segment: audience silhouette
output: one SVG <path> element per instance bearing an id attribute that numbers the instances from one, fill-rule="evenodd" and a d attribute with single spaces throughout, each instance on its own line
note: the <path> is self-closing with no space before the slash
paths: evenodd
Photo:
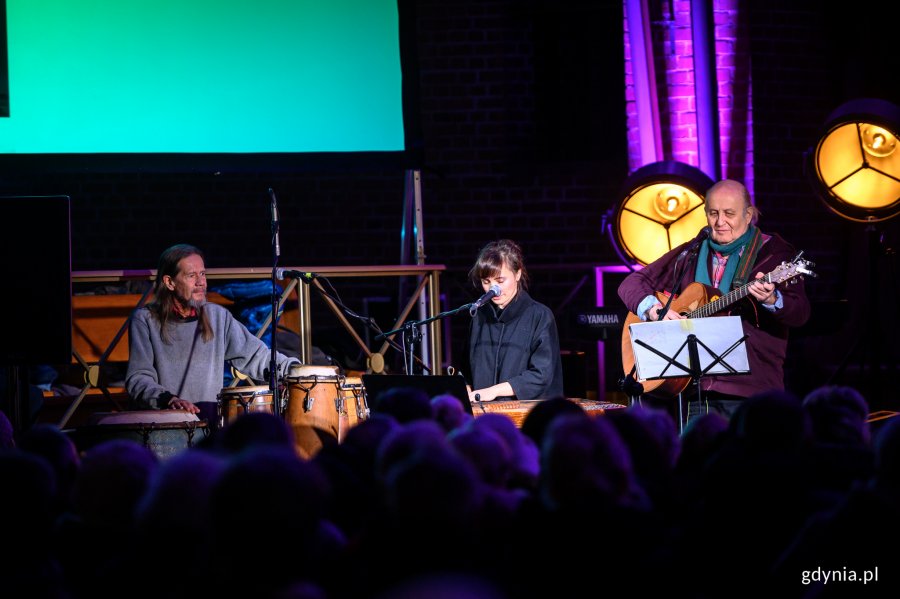
<path id="1" fill-rule="evenodd" d="M 695 415 L 680 433 L 669 411 L 637 405 L 594 415 L 564 397 L 541 401 L 519 422 L 501 412 L 467 414 L 457 399 L 398 389 L 380 396 L 372 413 L 349 429 L 344 439 L 307 458 L 298 454 L 290 427 L 278 416 L 262 412 L 242 413 L 208 441 L 162 459 L 134 439 L 111 439 L 80 450 L 67 433 L 52 425 L 36 425 L 15 438 L 7 433 L 0 448 L 0 508 L 7 515 L 3 541 L 11 551 L 0 564 L 4 595 L 69 599 L 119 597 L 186 599 L 193 596 L 313 599 L 436 597 L 504 599 L 612 594 L 625 581 L 632 594 L 659 593 L 700 598 L 757 596 L 764 592 L 786 597 L 891 596 L 900 590 L 893 572 L 899 549 L 888 540 L 900 536 L 900 418 L 891 418 L 873 434 L 866 399 L 852 387 L 822 386 L 801 399 L 784 390 L 759 393 L 745 400 L 729 421 L 716 413 Z"/>

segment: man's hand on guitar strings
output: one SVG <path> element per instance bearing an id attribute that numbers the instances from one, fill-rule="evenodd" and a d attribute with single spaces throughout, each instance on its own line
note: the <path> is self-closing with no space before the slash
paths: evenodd
<path id="1" fill-rule="evenodd" d="M 764 273 L 760 272 L 756 274 L 756 280 L 749 286 L 748 290 L 752 296 L 762 303 L 769 305 L 774 304 L 777 299 L 775 293 L 775 284 L 771 282 L 766 282 Z"/>

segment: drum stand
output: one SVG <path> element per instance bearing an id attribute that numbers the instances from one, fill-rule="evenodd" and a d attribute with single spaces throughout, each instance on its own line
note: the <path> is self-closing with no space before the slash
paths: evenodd
<path id="1" fill-rule="evenodd" d="M 269 388 L 273 398 L 275 414 L 282 414 L 282 409 L 281 399 L 278 391 L 277 346 L 277 325 L 279 314 L 279 295 L 276 284 L 278 260 L 280 256 L 279 225 L 276 196 L 272 188 L 268 188 L 271 204 L 272 263 L 271 284 L 272 288 L 271 299 L 272 309 L 269 379 Z M 248 408 L 244 406 L 245 414 Z"/>

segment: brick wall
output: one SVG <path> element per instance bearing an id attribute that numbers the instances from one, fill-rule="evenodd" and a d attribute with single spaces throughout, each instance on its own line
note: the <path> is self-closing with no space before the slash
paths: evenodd
<path id="1" fill-rule="evenodd" d="M 656 92 L 660 123 L 660 138 L 663 154 L 659 159 L 674 160 L 699 167 L 697 107 L 694 72 L 695 64 L 690 1 L 674 2 L 649 2 L 648 7 L 651 21 L 650 32 L 653 48 Z M 717 99 L 721 176 L 743 181 L 753 195 L 753 143 L 749 40 L 746 29 L 750 13 L 735 0 L 715 0 L 712 4 L 712 16 L 715 35 L 715 74 L 718 90 Z M 629 166 L 632 171 L 643 166 L 637 133 L 638 123 L 634 89 L 632 57 L 628 22 L 625 18 L 625 73 Z"/>

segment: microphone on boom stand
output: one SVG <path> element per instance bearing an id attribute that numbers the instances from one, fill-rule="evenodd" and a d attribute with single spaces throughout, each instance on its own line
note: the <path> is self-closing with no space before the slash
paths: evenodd
<path id="1" fill-rule="evenodd" d="M 701 243 L 708 238 L 711 232 L 711 228 L 706 225 L 691 242 L 679 255 L 676 261 L 680 260 L 690 253 L 695 252 L 699 249 Z M 669 310 L 675 296 L 675 292 L 669 294 L 666 304 L 657 311 L 657 321 L 662 320 Z M 681 281 L 686 273 L 682 267 L 682 271 L 677 283 L 675 289 L 680 285 Z"/>
<path id="2" fill-rule="evenodd" d="M 276 282 L 278 266 L 278 260 L 280 256 L 279 222 L 276 196 L 273 189 L 269 188 L 272 241 L 272 274 L 271 279 L 272 285 L 271 306 L 272 304 L 271 322 L 270 364 L 269 371 L 269 388 L 272 395 L 276 414 L 280 416 L 282 412 L 281 399 L 278 390 L 277 351 L 277 325 L 279 296 Z"/>

